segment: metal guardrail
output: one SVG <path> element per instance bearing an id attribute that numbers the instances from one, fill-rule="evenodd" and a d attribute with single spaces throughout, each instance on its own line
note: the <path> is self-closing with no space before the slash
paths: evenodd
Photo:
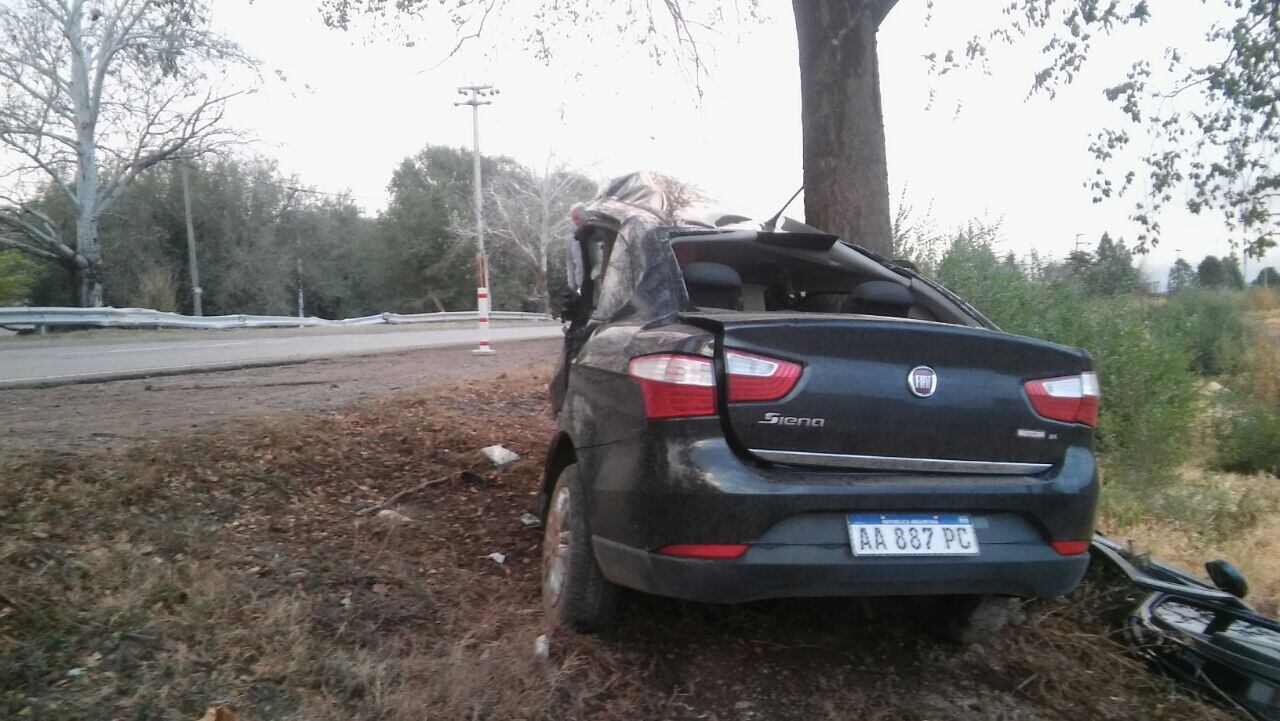
<path id="1" fill-rule="evenodd" d="M 452 311 L 418 314 L 385 313 L 349 319 L 333 320 L 319 318 L 257 315 L 190 316 L 148 309 L 120 308 L 12 307 L 0 309 L 0 327 L 36 329 L 53 326 L 77 326 L 131 328 L 165 328 L 210 329 L 329 326 L 357 326 L 381 324 L 409 324 L 477 320 L 477 311 Z M 553 320 L 547 314 L 491 310 L 490 317 L 496 320 L 543 321 Z"/>

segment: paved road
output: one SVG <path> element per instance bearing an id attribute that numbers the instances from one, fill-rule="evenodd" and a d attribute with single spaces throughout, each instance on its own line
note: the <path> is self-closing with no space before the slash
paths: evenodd
<path id="1" fill-rule="evenodd" d="M 475 344 L 477 336 L 474 328 L 398 329 L 394 332 L 358 332 L 315 335 L 271 336 L 252 330 L 234 331 L 224 335 L 220 331 L 199 339 L 140 339 L 136 341 L 107 343 L 65 339 L 46 344 L 11 341 L 0 345 L 0 387 L 59 384 L 229 368 L 290 363 L 346 355 L 373 354 L 411 349 Z M 562 333 L 560 325 L 539 323 L 493 327 L 493 342 L 500 353 L 503 341 L 558 337 Z"/>

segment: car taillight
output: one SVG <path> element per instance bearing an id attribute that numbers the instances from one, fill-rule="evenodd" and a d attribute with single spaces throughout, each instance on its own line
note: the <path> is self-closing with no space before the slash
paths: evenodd
<path id="1" fill-rule="evenodd" d="M 675 544 L 662 547 L 657 550 L 658 554 L 690 558 L 713 559 L 732 559 L 741 557 L 750 547 L 746 544 Z"/>
<path id="2" fill-rule="evenodd" d="M 1043 417 L 1054 420 L 1096 426 L 1099 406 L 1100 390 L 1096 373 L 1086 372 L 1079 375 L 1029 381 L 1024 384 L 1025 391 L 1035 411 Z"/>
<path id="3" fill-rule="evenodd" d="M 788 394 L 794 388 L 802 373 L 801 365 L 795 363 L 734 350 L 726 350 L 725 356 L 729 401 L 768 401 L 780 399 Z"/>
<path id="4" fill-rule="evenodd" d="M 1057 552 L 1061 555 L 1076 555 L 1084 553 L 1089 550 L 1090 542 L 1082 540 L 1069 540 L 1065 541 L 1052 541 L 1050 545 Z"/>
<path id="5" fill-rule="evenodd" d="M 713 364 L 710 358 L 670 354 L 659 354 L 634 358 L 629 364 L 629 374 L 640 382 L 646 418 L 651 419 L 712 415 L 716 414 Z"/>

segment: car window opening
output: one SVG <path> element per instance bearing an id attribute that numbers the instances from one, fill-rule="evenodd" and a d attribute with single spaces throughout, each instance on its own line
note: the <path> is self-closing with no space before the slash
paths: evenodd
<path id="1" fill-rule="evenodd" d="M 753 313 L 810 313 L 839 314 L 975 325 L 974 317 L 931 288 L 895 272 L 839 242 L 827 250 L 785 248 L 744 241 L 731 235 L 700 234 L 673 238 L 671 243 L 693 306 L 705 312 L 734 311 Z"/>

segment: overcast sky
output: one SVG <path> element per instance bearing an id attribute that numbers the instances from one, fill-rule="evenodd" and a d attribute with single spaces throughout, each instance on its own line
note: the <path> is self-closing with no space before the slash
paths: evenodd
<path id="1" fill-rule="evenodd" d="M 471 146 L 471 109 L 455 107 L 457 85 L 484 81 L 501 89 L 495 103 L 481 110 L 483 151 L 541 166 L 552 155 L 598 178 L 640 169 L 661 170 L 696 184 L 727 205 L 766 217 L 800 185 L 800 108 L 794 26 L 788 4 L 765 1 L 772 16 L 760 24 L 731 22 L 718 29 L 700 101 L 686 73 L 672 63 L 656 67 L 645 50 L 615 35 L 590 40 L 566 27 L 550 64 L 539 63 L 521 43 L 525 18 L 513 13 L 486 27 L 486 34 L 443 63 L 453 40 L 430 21 L 418 28 L 424 38 L 409 48 L 364 29 L 345 33 L 324 28 L 313 0 L 219 0 L 215 21 L 264 63 L 266 82 L 257 95 L 236 102 L 229 121 L 256 134 L 259 152 L 278 159 L 282 170 L 329 192 L 347 190 L 371 213 L 386 206 L 385 186 L 397 162 L 428 144 Z M 1002 249 L 1063 257 L 1081 234 L 1087 243 L 1106 231 L 1132 240 L 1137 234 L 1125 199 L 1095 206 L 1083 184 L 1095 168 L 1086 148 L 1091 134 L 1118 112 L 1100 95 L 1137 57 L 1157 58 L 1166 44 L 1195 48 L 1212 19 L 1201 3 L 1178 3 L 1178 14 L 1160 7 L 1152 26 L 1100 46 L 1086 74 L 1052 100 L 1041 97 L 1025 100 L 1037 55 L 1034 47 L 1000 48 L 993 57 L 993 73 L 930 77 L 923 54 L 956 45 L 997 22 L 1003 0 L 942 1 L 926 25 L 924 0 L 902 0 L 880 29 L 880 59 L 891 187 L 922 212 L 929 207 L 944 229 L 978 216 L 1003 221 Z M 1145 261 L 1150 275 L 1162 279 L 1178 250 L 1194 263 L 1205 254 L 1228 254 L 1227 233 L 1218 219 L 1175 212 L 1163 217 L 1164 240 Z M 927 110 L 931 87 L 939 96 Z"/>

